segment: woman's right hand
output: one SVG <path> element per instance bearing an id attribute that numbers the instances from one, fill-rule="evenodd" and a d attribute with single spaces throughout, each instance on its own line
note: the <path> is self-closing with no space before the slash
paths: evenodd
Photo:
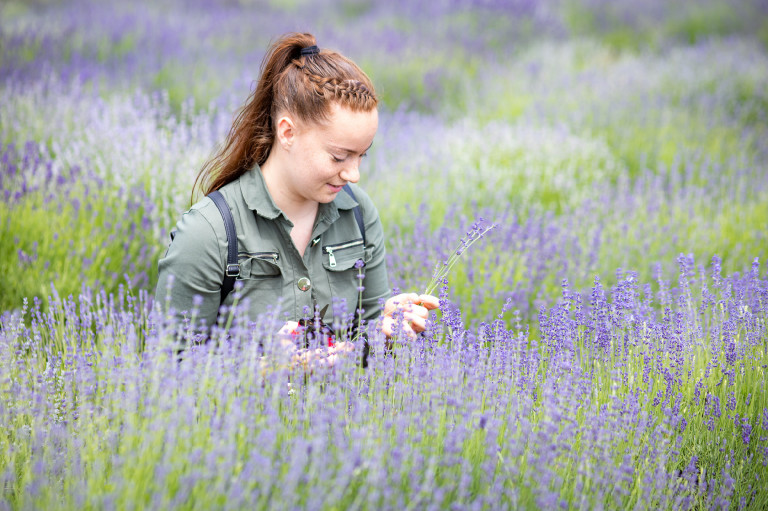
<path id="1" fill-rule="evenodd" d="M 387 300 L 382 313 L 382 332 L 389 338 L 396 332 L 396 325 L 395 318 L 400 317 L 402 321 L 402 331 L 411 338 L 415 337 L 417 333 L 422 332 L 426 329 L 426 321 L 429 315 L 429 310 L 434 310 L 439 308 L 439 299 L 431 295 L 411 293 L 401 293 Z"/>

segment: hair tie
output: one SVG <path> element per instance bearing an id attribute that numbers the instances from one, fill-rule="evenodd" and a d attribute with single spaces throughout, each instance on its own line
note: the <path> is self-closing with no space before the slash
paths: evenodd
<path id="1" fill-rule="evenodd" d="M 313 45 L 301 49 L 300 55 L 302 56 L 313 55 L 318 54 L 320 50 L 319 50 L 318 46 L 314 45 Z"/>

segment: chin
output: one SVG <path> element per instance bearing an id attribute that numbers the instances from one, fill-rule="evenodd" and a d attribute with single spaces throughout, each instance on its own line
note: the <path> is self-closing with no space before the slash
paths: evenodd
<path id="1" fill-rule="evenodd" d="M 338 193 L 333 194 L 329 193 L 325 193 L 314 199 L 319 203 L 328 203 L 333 202 L 338 195 Z"/>
<path id="2" fill-rule="evenodd" d="M 337 191 L 339 192 L 334 192 L 328 189 L 324 189 L 322 193 L 318 194 L 319 198 L 318 202 L 324 203 L 328 203 L 332 201 L 340 194 L 346 193 L 342 190 Z"/>

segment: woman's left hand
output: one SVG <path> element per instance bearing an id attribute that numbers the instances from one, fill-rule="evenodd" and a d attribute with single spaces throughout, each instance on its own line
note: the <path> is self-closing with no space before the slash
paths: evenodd
<path id="1" fill-rule="evenodd" d="M 430 311 L 439 308 L 439 299 L 431 295 L 411 293 L 401 293 L 387 300 L 382 313 L 382 331 L 387 337 L 391 337 L 396 330 L 395 318 L 402 318 L 402 331 L 411 338 L 415 337 L 417 333 L 422 332 L 426 329 L 426 321 Z"/>
<path id="2" fill-rule="evenodd" d="M 301 350 L 292 358 L 292 363 L 294 367 L 298 366 L 303 368 L 310 373 L 316 370 L 329 369 L 333 368 L 339 361 L 341 357 L 354 351 L 355 347 L 352 342 L 340 342 L 329 348 L 322 347 L 317 349 Z"/>

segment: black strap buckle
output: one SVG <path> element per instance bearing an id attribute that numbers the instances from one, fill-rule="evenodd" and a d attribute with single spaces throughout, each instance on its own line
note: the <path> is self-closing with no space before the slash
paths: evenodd
<path id="1" fill-rule="evenodd" d="M 225 273 L 227 277 L 236 277 L 240 275 L 240 268 L 239 264 L 227 264 Z"/>

